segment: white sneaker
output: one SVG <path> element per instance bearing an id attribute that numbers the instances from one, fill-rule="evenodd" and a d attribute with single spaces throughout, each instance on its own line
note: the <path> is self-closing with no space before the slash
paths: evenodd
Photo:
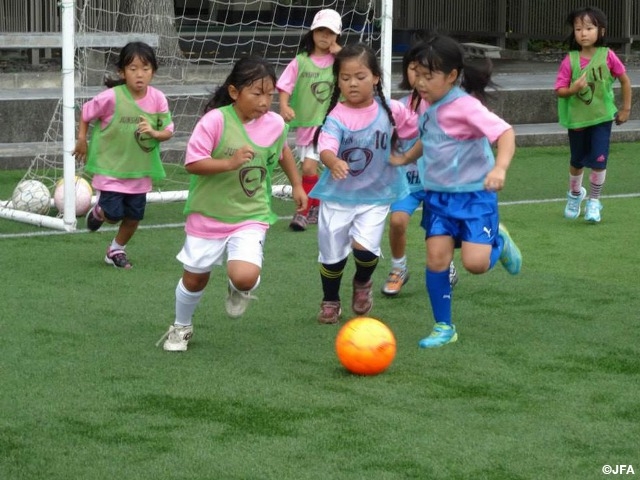
<path id="1" fill-rule="evenodd" d="M 229 285 L 228 288 L 228 294 L 225 303 L 226 312 L 230 317 L 235 318 L 241 317 L 247 309 L 250 300 L 257 300 L 257 297 L 253 296 L 250 291 L 239 291 Z"/>
<path id="2" fill-rule="evenodd" d="M 572 195 L 569 191 L 567 194 L 567 203 L 565 207 L 564 213 L 564 217 L 570 219 L 575 219 L 579 217 L 581 209 L 581 203 L 586 198 L 587 192 L 585 188 L 581 186 L 580 194 L 577 196 Z"/>
<path id="3" fill-rule="evenodd" d="M 163 349 L 166 351 L 187 351 L 188 341 L 192 338 L 193 332 L 193 326 L 181 326 L 171 325 L 168 330 L 156 344 L 158 347 L 164 340 Z"/>
<path id="4" fill-rule="evenodd" d="M 589 199 L 586 204 L 585 213 L 585 221 L 592 223 L 598 223 L 601 221 L 601 217 L 600 210 L 603 208 L 601 202 L 597 199 Z"/>

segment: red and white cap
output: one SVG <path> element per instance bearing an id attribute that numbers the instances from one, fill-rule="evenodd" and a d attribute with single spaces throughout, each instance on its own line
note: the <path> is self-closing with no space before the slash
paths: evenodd
<path id="1" fill-rule="evenodd" d="M 341 35 L 342 26 L 342 22 L 340 14 L 336 11 L 332 9 L 323 9 L 317 13 L 314 17 L 310 30 L 314 30 L 318 28 L 323 27 L 327 28 L 333 32 L 337 35 Z"/>

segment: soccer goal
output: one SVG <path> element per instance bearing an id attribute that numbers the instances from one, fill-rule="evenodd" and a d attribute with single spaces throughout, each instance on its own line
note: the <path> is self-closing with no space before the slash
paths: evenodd
<path id="1" fill-rule="evenodd" d="M 216 87 L 221 84 L 238 58 L 251 53 L 269 59 L 279 74 L 298 51 L 301 38 L 308 30 L 314 15 L 323 8 L 332 8 L 341 13 L 343 21 L 342 43 L 366 42 L 379 52 L 385 74 L 384 85 L 389 89 L 391 74 L 391 32 L 392 0 L 165 0 L 60 0 L 63 94 L 43 138 L 44 149 L 32 160 L 20 184 L 34 179 L 48 187 L 52 195 L 56 185 L 64 178 L 64 214 L 54 207 L 45 215 L 23 199 L 15 204 L 11 199 L 0 203 L 0 217 L 57 229 L 72 231 L 76 229 L 74 178 L 86 176 L 82 167 L 72 156 L 78 117 L 82 103 L 104 89 L 104 75 L 115 75 L 114 65 L 121 47 L 129 41 L 140 40 L 148 42 L 155 48 L 160 66 L 152 83 L 168 97 L 175 128 L 174 137 L 160 146 L 167 179 L 154 185 L 154 191 L 148 194 L 148 202 L 184 201 L 189 180 L 183 166 L 184 152 L 189 135 Z M 273 186 L 273 195 L 286 196 L 291 189 L 282 184 Z M 276 97 L 273 109 L 278 109 Z"/>

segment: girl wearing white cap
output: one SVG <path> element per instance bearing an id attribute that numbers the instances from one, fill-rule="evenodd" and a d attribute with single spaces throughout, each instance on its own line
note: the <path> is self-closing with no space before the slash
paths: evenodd
<path id="1" fill-rule="evenodd" d="M 332 68 L 335 56 L 342 48 L 338 43 L 342 28 L 341 16 L 337 11 L 330 9 L 322 9 L 315 15 L 309 32 L 301 39 L 300 48 L 301 52 L 290 62 L 280 77 L 276 86 L 279 92 L 280 112 L 285 121 L 292 127 L 296 127 L 296 145 L 302 165 L 302 178 L 304 191 L 308 193 L 318 181 L 318 169 L 319 155 L 313 143 L 313 139 L 316 128 L 322 124 L 333 89 L 334 80 Z M 290 224 L 290 228 L 295 231 L 305 231 L 308 225 L 317 223 L 319 204 L 317 199 L 309 199 L 307 210 L 295 214 Z"/>

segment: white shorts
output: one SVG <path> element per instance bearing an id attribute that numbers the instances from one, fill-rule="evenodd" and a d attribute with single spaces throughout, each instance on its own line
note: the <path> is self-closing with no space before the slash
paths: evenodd
<path id="1" fill-rule="evenodd" d="M 299 161 L 303 161 L 307 158 L 319 162 L 320 160 L 319 154 L 316 147 L 312 144 L 304 146 L 300 145 L 296 145 Z"/>
<path id="2" fill-rule="evenodd" d="M 266 235 L 266 231 L 252 230 L 239 230 L 230 236 L 218 239 L 208 239 L 187 235 L 183 248 L 176 257 L 182 263 L 185 270 L 194 273 L 209 273 L 214 265 L 222 265 L 225 252 L 227 253 L 227 260 L 239 260 L 255 264 L 262 269 L 263 255 L 263 247 Z"/>
<path id="3" fill-rule="evenodd" d="M 366 204 L 354 205 L 346 205 L 334 202 L 324 201 L 320 203 L 318 226 L 319 262 L 325 264 L 335 264 L 347 257 L 352 251 L 352 243 L 356 242 L 377 256 L 382 255 L 380 246 L 386 222 L 386 218 L 389 211 L 389 205 L 370 205 Z"/>

